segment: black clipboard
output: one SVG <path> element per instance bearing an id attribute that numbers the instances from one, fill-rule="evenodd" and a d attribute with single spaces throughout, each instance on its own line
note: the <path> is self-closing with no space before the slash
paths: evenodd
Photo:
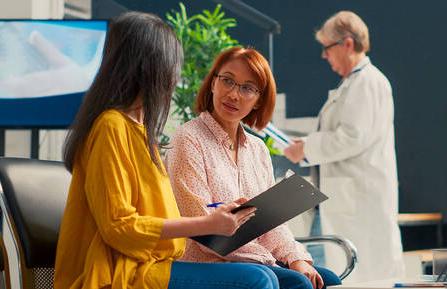
<path id="1" fill-rule="evenodd" d="M 224 256 L 228 254 L 256 238 L 296 216 L 314 207 L 329 198 L 303 178 L 296 174 L 294 175 L 283 180 L 259 195 L 251 199 L 233 211 L 248 207 L 256 207 L 257 209 L 254 216 L 237 230 L 235 234 L 229 237 L 217 235 L 208 235 L 194 237 L 190 238 Z"/>

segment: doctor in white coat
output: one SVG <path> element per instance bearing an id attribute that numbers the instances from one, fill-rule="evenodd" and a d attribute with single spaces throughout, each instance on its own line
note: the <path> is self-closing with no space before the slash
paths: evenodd
<path id="1" fill-rule="evenodd" d="M 322 234 L 336 234 L 350 239 L 358 249 L 358 264 L 346 281 L 363 281 L 403 276 L 403 262 L 400 232 L 397 221 L 398 207 L 398 190 L 394 135 L 394 110 L 391 86 L 386 77 L 374 66 L 366 55 L 369 50 L 369 38 L 367 25 L 355 14 L 348 11 L 341 11 L 328 19 L 316 34 L 316 38 L 323 46 L 322 57 L 328 61 L 333 71 L 342 76 L 342 81 L 336 89 L 329 91 L 328 99 L 319 113 L 319 129 L 309 135 L 305 141 L 298 141 L 285 150 L 286 157 L 295 162 L 304 161 L 313 166 L 319 164 L 319 181 L 320 189 L 329 196 L 329 200 L 320 205 Z M 345 262 L 340 252 L 326 247 L 326 265 L 331 268 Z"/>

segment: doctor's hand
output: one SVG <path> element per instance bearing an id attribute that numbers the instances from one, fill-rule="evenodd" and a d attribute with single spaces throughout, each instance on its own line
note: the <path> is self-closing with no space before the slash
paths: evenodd
<path id="1" fill-rule="evenodd" d="M 319 274 L 314 267 L 307 262 L 302 260 L 292 262 L 289 266 L 289 269 L 295 270 L 295 271 L 299 272 L 304 275 L 310 280 L 312 284 L 314 289 L 319 289 L 323 288 L 324 284 L 322 277 Z"/>
<path id="2" fill-rule="evenodd" d="M 296 163 L 300 162 L 304 157 L 304 142 L 300 140 L 294 140 L 294 143 L 292 144 L 288 147 L 284 149 L 284 156 L 288 158 L 291 162 Z"/>
<path id="3" fill-rule="evenodd" d="M 234 234 L 239 228 L 242 225 L 255 215 L 256 208 L 252 207 L 243 209 L 235 213 L 230 212 L 248 200 L 245 198 L 241 198 L 231 203 L 218 206 L 214 211 L 214 212 L 209 215 L 208 216 L 211 229 L 210 234 L 214 234 L 226 236 L 230 236 Z"/>

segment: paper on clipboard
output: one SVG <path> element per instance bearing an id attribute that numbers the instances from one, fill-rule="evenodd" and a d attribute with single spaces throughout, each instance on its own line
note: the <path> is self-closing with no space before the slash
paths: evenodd
<path id="1" fill-rule="evenodd" d="M 217 235 L 210 235 L 194 237 L 192 239 L 222 255 L 226 255 L 265 233 L 289 220 L 294 217 L 314 207 L 318 204 L 328 199 L 328 197 L 322 193 L 299 175 L 295 174 L 283 180 L 274 186 L 240 206 L 253 206 L 257 208 L 256 215 L 240 227 L 233 236 L 228 237 Z"/>

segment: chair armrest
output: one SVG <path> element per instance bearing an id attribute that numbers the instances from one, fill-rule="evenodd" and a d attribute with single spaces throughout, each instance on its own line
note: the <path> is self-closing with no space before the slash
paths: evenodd
<path id="1" fill-rule="evenodd" d="M 347 263 L 344 271 L 340 274 L 339 278 L 342 280 L 350 274 L 354 268 L 357 261 L 357 250 L 353 243 L 349 240 L 336 235 L 323 235 L 319 236 L 297 237 L 294 239 L 299 242 L 307 245 L 311 244 L 326 243 L 324 242 L 330 243 L 334 243 L 342 248 L 346 256 Z"/>

